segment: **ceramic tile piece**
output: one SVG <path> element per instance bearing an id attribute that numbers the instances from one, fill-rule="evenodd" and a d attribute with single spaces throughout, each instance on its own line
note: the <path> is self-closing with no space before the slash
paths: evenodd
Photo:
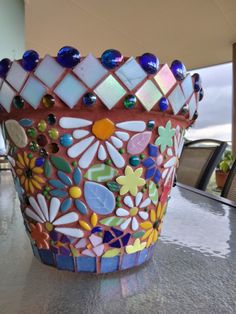
<path id="1" fill-rule="evenodd" d="M 109 154 L 113 162 L 117 168 L 121 168 L 124 167 L 125 163 L 125 161 L 121 154 L 120 154 L 114 146 L 107 141 L 105 143 Z"/>
<path id="2" fill-rule="evenodd" d="M 136 261 L 137 259 L 138 253 L 133 253 L 135 254 L 124 254 L 123 256 L 121 268 L 122 270 L 131 268 L 132 267 L 136 265 Z"/>
<path id="3" fill-rule="evenodd" d="M 84 152 L 90 145 L 93 141 L 95 137 L 94 136 L 90 136 L 89 138 L 83 139 L 79 142 L 75 144 L 71 147 L 68 149 L 67 153 L 69 157 L 74 158 L 78 156 Z"/>
<path id="4" fill-rule="evenodd" d="M 62 75 L 63 74 L 65 70 L 55 59 L 48 55 L 46 55 L 42 61 L 40 63 L 36 69 L 34 73 L 34 75 L 38 77 L 44 84 L 51 88 Z"/>
<path id="5" fill-rule="evenodd" d="M 92 121 L 91 121 L 84 119 L 68 117 L 64 117 L 60 119 L 59 124 L 62 128 L 68 129 L 73 128 L 78 128 L 88 126 L 92 124 Z"/>
<path id="6" fill-rule="evenodd" d="M 6 79 L 11 85 L 13 87 L 19 92 L 25 82 L 29 74 L 28 72 L 24 70 L 20 64 L 16 61 L 15 60 L 12 64 L 10 69 L 7 75 Z"/>
<path id="7" fill-rule="evenodd" d="M 86 151 L 82 156 L 79 161 L 79 166 L 83 169 L 87 168 L 91 163 L 95 156 L 97 152 L 99 144 L 99 141 L 97 141 L 89 148 Z"/>
<path id="8" fill-rule="evenodd" d="M 118 131 L 114 133 L 116 134 L 115 135 L 119 138 L 124 141 L 127 141 L 129 138 L 129 134 L 125 132 Z"/>
<path id="9" fill-rule="evenodd" d="M 73 69 L 73 71 L 88 87 L 93 88 L 108 72 L 95 57 L 91 54 L 89 54 L 86 58 Z"/>
<path id="10" fill-rule="evenodd" d="M 88 135 L 89 133 L 89 131 L 85 130 L 75 130 L 73 133 L 73 137 L 76 139 L 81 139 Z"/>
<path id="11" fill-rule="evenodd" d="M 99 160 L 103 161 L 107 158 L 107 154 L 103 145 L 100 145 L 98 153 L 98 156 Z"/>
<path id="12" fill-rule="evenodd" d="M 79 272 L 96 272 L 96 259 L 95 257 L 79 256 L 77 259 L 77 268 Z"/>
<path id="13" fill-rule="evenodd" d="M 66 270 L 73 271 L 75 270 L 74 264 L 74 260 L 72 256 L 60 255 L 56 254 L 55 257 L 56 255 L 56 260 L 57 268 L 62 270 Z"/>
<path id="14" fill-rule="evenodd" d="M 112 75 L 109 75 L 102 83 L 98 85 L 94 91 L 102 101 L 108 109 L 112 109 L 116 104 L 126 93 L 125 89 L 124 89 Z"/>
<path id="15" fill-rule="evenodd" d="M 84 232 L 81 230 L 77 228 L 68 228 L 60 227 L 56 227 L 55 229 L 56 231 L 68 236 L 76 238 L 79 238 L 84 236 Z"/>
<path id="16" fill-rule="evenodd" d="M 190 74 L 188 74 L 182 82 L 181 85 L 184 95 L 186 100 L 188 100 L 193 93 L 194 92 L 192 78 Z"/>
<path id="17" fill-rule="evenodd" d="M 161 93 L 151 80 L 147 80 L 136 93 L 135 95 L 137 96 L 147 111 L 150 111 L 158 101 L 163 95 Z"/>
<path id="18" fill-rule="evenodd" d="M 5 123 L 6 131 L 7 129 L 8 134 L 13 142 L 17 147 L 22 148 L 26 147 L 28 143 L 28 138 L 24 128 L 15 120 L 7 120 Z"/>
<path id="19" fill-rule="evenodd" d="M 116 211 L 116 215 L 120 217 L 127 216 L 129 215 L 129 213 L 126 209 L 122 208 L 118 208 Z"/>
<path id="20" fill-rule="evenodd" d="M 117 123 L 116 125 L 117 127 L 125 130 L 130 131 L 137 132 L 135 131 L 141 132 L 145 130 L 146 128 L 146 123 L 143 121 L 127 121 L 125 122 Z"/>
<path id="21" fill-rule="evenodd" d="M 11 109 L 11 104 L 16 94 L 14 90 L 5 82 L 3 82 L 3 83 L 0 90 L 0 103 L 5 110 L 9 113 Z"/>
<path id="22" fill-rule="evenodd" d="M 126 196 L 124 199 L 124 204 L 125 204 L 131 208 L 135 205 L 134 204 L 132 198 L 130 196 Z"/>
<path id="23" fill-rule="evenodd" d="M 41 261 L 45 264 L 54 266 L 55 264 L 54 258 L 52 252 L 49 250 L 40 249 L 39 251 L 39 255 L 41 259 Z"/>
<path id="24" fill-rule="evenodd" d="M 75 106 L 86 91 L 87 90 L 83 84 L 79 82 L 79 80 L 71 74 L 67 74 L 54 90 L 54 91 L 61 100 L 72 109 Z"/>
<path id="25" fill-rule="evenodd" d="M 178 114 L 178 113 L 185 103 L 185 98 L 183 93 L 179 85 L 176 86 L 176 87 L 171 93 L 168 98 L 169 101 L 172 107 L 174 114 Z"/>
<path id="26" fill-rule="evenodd" d="M 120 148 L 123 146 L 123 142 L 118 138 L 114 136 L 111 136 L 111 140 L 114 146 L 119 149 Z"/>
<path id="27" fill-rule="evenodd" d="M 32 76 L 27 80 L 27 81 L 22 90 L 20 95 L 35 109 L 37 109 L 40 104 L 42 98 L 46 93 L 46 87 L 37 79 Z"/>
<path id="28" fill-rule="evenodd" d="M 133 135 L 129 141 L 127 145 L 127 152 L 130 154 L 139 154 L 143 152 L 149 143 L 150 140 L 152 135 L 152 132 L 148 131 L 145 132 Z"/>
<path id="29" fill-rule="evenodd" d="M 115 73 L 126 86 L 129 90 L 132 90 L 133 89 L 148 76 L 147 75 L 146 73 L 135 59 L 136 58 L 130 57 Z"/>
<path id="30" fill-rule="evenodd" d="M 176 83 L 176 80 L 172 72 L 168 66 L 167 64 L 166 64 L 162 66 L 162 67 L 155 76 L 154 78 L 163 94 L 165 95 L 173 88 Z"/>
<path id="31" fill-rule="evenodd" d="M 101 273 L 106 273 L 118 270 L 119 268 L 119 256 L 117 256 L 108 258 L 105 257 L 101 259 Z"/>
<path id="32" fill-rule="evenodd" d="M 189 119 L 192 119 L 195 112 L 197 108 L 196 98 L 195 94 L 193 94 L 188 105 L 189 113 Z"/>

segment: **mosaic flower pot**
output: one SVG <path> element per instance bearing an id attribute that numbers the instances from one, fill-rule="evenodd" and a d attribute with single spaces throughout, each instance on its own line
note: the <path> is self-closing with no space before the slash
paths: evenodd
<path id="1" fill-rule="evenodd" d="M 142 264 L 152 256 L 154 246 L 160 234 L 163 218 L 182 148 L 184 130 L 195 120 L 198 101 L 202 94 L 199 75 L 192 76 L 186 73 L 184 65 L 179 61 L 174 61 L 170 69 L 167 64 L 161 65 L 153 54 L 145 54 L 138 58 L 124 58 L 117 50 L 107 50 L 99 60 L 90 55 L 82 59 L 77 50 L 70 47 L 63 47 L 56 58 L 47 55 L 41 61 L 35 51 L 27 51 L 23 56 L 22 60 L 11 62 L 5 59 L 0 62 L 0 95 L 2 131 L 8 148 L 8 157 L 11 164 L 14 180 L 21 204 L 21 208 L 27 233 L 30 239 L 35 256 L 44 263 L 62 269 L 77 272 L 103 273 L 126 269 Z"/>

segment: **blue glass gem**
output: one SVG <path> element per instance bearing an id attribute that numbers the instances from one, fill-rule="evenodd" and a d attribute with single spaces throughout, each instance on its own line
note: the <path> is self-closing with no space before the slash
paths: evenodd
<path id="1" fill-rule="evenodd" d="M 201 78 L 199 74 L 198 73 L 194 73 L 192 76 L 194 80 L 194 90 L 195 92 L 199 92 L 202 86 L 201 82 Z"/>
<path id="2" fill-rule="evenodd" d="M 49 114 L 47 118 L 47 120 L 50 125 L 54 125 L 56 122 L 56 118 L 54 114 Z"/>
<path id="3" fill-rule="evenodd" d="M 126 109 L 133 109 L 135 107 L 137 100 L 135 95 L 128 95 L 124 100 L 124 105 Z"/>
<path id="4" fill-rule="evenodd" d="M 183 80 L 185 78 L 187 70 L 186 72 L 186 70 L 185 66 L 182 62 L 178 60 L 174 60 L 171 65 L 171 70 L 173 74 L 177 80 Z"/>
<path id="5" fill-rule="evenodd" d="M 203 98 L 204 96 L 204 90 L 201 88 L 199 92 L 199 100 L 200 102 Z"/>
<path id="6" fill-rule="evenodd" d="M 168 99 L 164 97 L 162 97 L 159 102 L 159 107 L 162 112 L 166 111 L 168 109 L 169 105 Z"/>
<path id="7" fill-rule="evenodd" d="M 77 65 L 80 61 L 80 52 L 76 49 L 70 46 L 64 46 L 58 51 L 57 58 L 58 63 L 64 67 L 69 68 L 71 68 Z"/>
<path id="8" fill-rule="evenodd" d="M 22 67 L 27 71 L 32 71 L 37 65 L 39 61 L 39 55 L 36 51 L 32 50 L 25 51 L 22 58 Z"/>
<path id="9" fill-rule="evenodd" d="M 118 66 L 122 63 L 123 59 L 123 58 L 122 54 L 118 51 L 114 49 L 111 49 L 104 51 L 101 57 L 101 61 L 104 66 L 109 69 L 112 69 Z"/>
<path id="10" fill-rule="evenodd" d="M 45 160 L 44 158 L 40 157 L 41 158 L 37 158 L 35 162 L 36 167 L 40 167 L 44 164 Z"/>
<path id="11" fill-rule="evenodd" d="M 1 78 L 5 78 L 5 77 L 7 74 L 10 68 L 11 63 L 10 59 L 5 58 L 1 60 L 0 63 L 0 76 Z"/>
<path id="12" fill-rule="evenodd" d="M 96 95 L 92 94 L 94 93 L 88 92 L 90 93 L 86 93 L 83 97 L 83 103 L 87 106 L 91 106 L 96 103 L 97 98 Z"/>
<path id="13" fill-rule="evenodd" d="M 155 121 L 153 120 L 149 120 L 147 123 L 147 128 L 148 130 L 152 130 L 155 126 Z"/>
<path id="14" fill-rule="evenodd" d="M 60 138 L 60 144 L 65 147 L 68 147 L 73 144 L 73 139 L 71 135 L 69 134 L 63 134 Z"/>
<path id="15" fill-rule="evenodd" d="M 153 54 L 149 53 L 145 53 L 139 58 L 139 62 L 142 67 L 147 73 L 151 74 L 155 74 L 157 72 L 159 65 L 159 61 L 157 57 Z"/>
<path id="16" fill-rule="evenodd" d="M 140 160 L 138 156 L 132 156 L 129 158 L 129 162 L 131 166 L 135 167 L 139 165 L 140 164 Z"/>

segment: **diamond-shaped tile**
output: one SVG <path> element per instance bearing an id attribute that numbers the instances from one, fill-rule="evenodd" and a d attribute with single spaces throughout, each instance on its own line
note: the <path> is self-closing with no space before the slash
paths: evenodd
<path id="1" fill-rule="evenodd" d="M 177 114 L 183 106 L 185 102 L 185 98 L 183 93 L 182 90 L 178 84 L 176 87 L 171 93 L 168 98 L 169 101 L 172 107 L 174 114 Z"/>
<path id="2" fill-rule="evenodd" d="M 3 83 L 0 90 L 0 103 L 4 109 L 8 112 L 10 112 L 11 106 L 11 104 L 15 95 L 16 95 L 15 91 L 5 82 L 3 82 Z"/>
<path id="3" fill-rule="evenodd" d="M 46 92 L 46 88 L 39 80 L 32 76 L 27 80 L 27 81 L 24 87 L 21 92 L 21 94 L 22 98 L 26 100 L 34 109 L 37 109 L 40 104 L 42 98 Z"/>
<path id="4" fill-rule="evenodd" d="M 95 86 L 97 82 L 101 80 L 108 72 L 95 57 L 91 54 L 89 54 L 84 60 L 75 67 L 73 71 L 87 86 L 91 88 Z"/>
<path id="5" fill-rule="evenodd" d="M 102 83 L 98 85 L 94 91 L 99 97 L 106 106 L 108 109 L 112 109 L 119 100 L 126 94 L 126 90 L 122 87 L 112 75 L 109 75 Z"/>
<path id="6" fill-rule="evenodd" d="M 146 72 L 145 72 L 135 59 L 136 58 L 130 57 L 115 73 L 119 78 L 127 87 L 130 91 L 131 90 L 137 86 L 140 82 L 144 80 L 147 76 Z"/>
<path id="7" fill-rule="evenodd" d="M 65 70 L 55 59 L 48 55 L 46 55 L 44 59 L 41 61 L 36 70 L 34 73 L 35 75 L 36 76 L 49 87 L 52 87 L 60 77 L 61 77 Z"/>
<path id="8" fill-rule="evenodd" d="M 197 105 L 196 98 L 195 94 L 193 94 L 188 105 L 189 113 L 189 117 L 190 121 L 192 119 L 195 112 L 197 108 Z"/>
<path id="9" fill-rule="evenodd" d="M 163 93 L 165 95 L 169 92 L 172 87 L 176 84 L 176 80 L 172 72 L 166 63 L 162 67 L 155 76 L 154 78 L 156 81 L 160 89 Z"/>
<path id="10" fill-rule="evenodd" d="M 188 100 L 193 93 L 194 92 L 192 78 L 190 74 L 188 75 L 187 75 L 185 79 L 182 81 L 181 86 L 186 100 Z"/>
<path id="11" fill-rule="evenodd" d="M 10 69 L 7 75 L 6 79 L 10 84 L 13 87 L 18 91 L 21 89 L 27 78 L 29 74 L 28 72 L 24 70 L 20 64 L 16 61 L 15 60 L 12 64 Z"/>
<path id="12" fill-rule="evenodd" d="M 73 108 L 77 103 L 82 96 L 86 91 L 85 87 L 82 83 L 81 84 L 77 78 L 70 74 L 67 74 L 60 83 L 59 83 L 54 91 L 61 99 L 64 102 L 71 108 Z"/>
<path id="13" fill-rule="evenodd" d="M 155 85 L 151 80 L 147 80 L 136 93 L 136 95 L 139 99 L 144 107 L 145 107 L 147 111 L 150 111 L 153 107 L 163 95 L 161 93 Z"/>

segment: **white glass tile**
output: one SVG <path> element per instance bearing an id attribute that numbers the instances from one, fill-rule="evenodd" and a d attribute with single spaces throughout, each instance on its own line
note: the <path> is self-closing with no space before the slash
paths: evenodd
<path id="1" fill-rule="evenodd" d="M 163 93 L 165 95 L 169 92 L 172 87 L 176 84 L 176 80 L 172 72 L 166 63 L 162 67 L 155 76 L 154 78 L 156 81 L 160 89 Z"/>
<path id="2" fill-rule="evenodd" d="M 135 59 L 136 58 L 130 57 L 115 73 L 119 78 L 127 87 L 130 91 L 131 90 L 137 86 L 140 82 L 144 80 L 147 76 L 146 72 L 145 72 Z"/>
<path id="3" fill-rule="evenodd" d="M 172 107 L 174 114 L 177 114 L 183 106 L 185 103 L 185 98 L 183 93 L 182 90 L 178 84 L 176 87 L 171 93 L 168 98 L 169 101 Z"/>
<path id="4" fill-rule="evenodd" d="M 70 74 L 67 74 L 63 79 L 57 86 L 54 91 L 61 99 L 64 102 L 71 108 L 73 108 L 77 103 L 86 91 L 86 89 L 84 85 L 82 85 L 77 78 Z"/>
<path id="5" fill-rule="evenodd" d="M 195 112 L 197 108 L 197 105 L 196 98 L 195 94 L 193 94 L 188 105 L 189 113 L 189 117 L 190 121 L 192 119 Z"/>
<path id="6" fill-rule="evenodd" d="M 181 86 L 186 100 L 188 100 L 193 93 L 194 92 L 192 78 L 190 74 L 188 75 L 187 75 L 185 79 L 182 81 Z"/>
<path id="7" fill-rule="evenodd" d="M 27 81 L 21 93 L 22 98 L 26 100 L 34 109 L 37 109 L 40 104 L 42 98 L 46 92 L 46 88 L 39 80 L 32 76 L 27 80 Z"/>
<path id="8" fill-rule="evenodd" d="M 11 104 L 15 95 L 16 95 L 15 91 L 5 82 L 3 82 L 3 83 L 0 90 L 0 103 L 4 109 L 8 112 L 10 112 L 11 108 Z"/>
<path id="9" fill-rule="evenodd" d="M 89 87 L 91 88 L 95 86 L 97 82 L 101 80 L 108 72 L 95 57 L 91 54 L 89 54 L 86 58 L 73 69 L 74 73 Z"/>
<path id="10" fill-rule="evenodd" d="M 24 70 L 22 66 L 16 61 L 15 60 L 12 64 L 10 69 L 7 75 L 6 79 L 10 84 L 13 87 L 19 92 L 25 82 L 29 74 L 28 72 Z"/>
<path id="11" fill-rule="evenodd" d="M 136 93 L 136 95 L 144 107 L 145 107 L 147 111 L 150 111 L 153 107 L 163 95 L 161 93 L 151 80 L 147 80 Z"/>
<path id="12" fill-rule="evenodd" d="M 52 87 L 60 77 L 61 77 L 65 70 L 55 59 L 48 55 L 45 56 L 45 57 L 40 63 L 35 71 L 35 76 L 36 76 L 49 87 Z"/>
<path id="13" fill-rule="evenodd" d="M 99 85 L 98 85 L 94 91 L 99 97 L 106 106 L 108 109 L 112 109 L 115 105 L 126 93 L 125 89 L 118 83 L 112 75 L 110 75 Z"/>

